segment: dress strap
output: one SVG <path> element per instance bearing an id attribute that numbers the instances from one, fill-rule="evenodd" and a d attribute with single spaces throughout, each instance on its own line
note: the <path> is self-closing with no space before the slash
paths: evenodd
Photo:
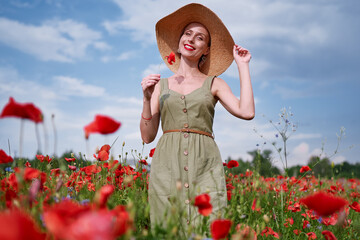
<path id="1" fill-rule="evenodd" d="M 204 86 L 205 84 L 206 89 L 210 91 L 211 89 L 211 88 L 213 81 L 216 77 L 217 76 L 208 76 L 205 81 Z"/>
<path id="2" fill-rule="evenodd" d="M 160 81 L 160 88 L 161 86 L 160 91 L 168 90 L 169 89 L 168 86 L 168 78 L 161 78 Z"/>

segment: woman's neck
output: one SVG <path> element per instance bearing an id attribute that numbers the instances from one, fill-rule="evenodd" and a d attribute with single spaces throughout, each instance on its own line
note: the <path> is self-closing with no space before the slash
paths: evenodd
<path id="1" fill-rule="evenodd" d="M 176 75 L 178 75 L 182 76 L 186 78 L 199 77 L 204 76 L 204 75 L 198 68 L 198 63 L 196 62 L 190 61 L 186 59 L 182 58 L 181 57 L 179 67 L 176 73 Z"/>

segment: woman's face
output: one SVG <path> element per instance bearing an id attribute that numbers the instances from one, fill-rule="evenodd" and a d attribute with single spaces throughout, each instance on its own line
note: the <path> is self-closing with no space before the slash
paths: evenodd
<path id="1" fill-rule="evenodd" d="M 190 58 L 195 60 L 199 60 L 202 55 L 206 55 L 209 53 L 210 49 L 209 45 L 210 41 L 210 37 L 208 31 L 202 24 L 198 23 L 191 23 L 185 27 L 184 32 L 180 39 L 179 44 L 179 48 L 180 54 L 184 57 Z"/>

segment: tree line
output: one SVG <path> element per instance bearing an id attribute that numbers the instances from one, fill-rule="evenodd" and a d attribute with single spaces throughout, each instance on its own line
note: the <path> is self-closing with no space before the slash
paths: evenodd
<path id="1" fill-rule="evenodd" d="M 283 169 L 281 170 L 273 164 L 272 151 L 270 150 L 264 150 L 261 152 L 257 150 L 254 150 L 247 153 L 252 157 L 252 161 L 245 161 L 241 158 L 235 160 L 239 163 L 239 167 L 230 169 L 227 170 L 233 174 L 245 174 L 247 170 L 256 171 L 262 176 L 266 177 L 270 177 L 281 174 L 285 174 L 287 172 L 288 177 L 296 177 L 300 175 L 300 170 L 303 165 L 298 165 L 290 167 L 286 170 Z M 360 163 L 352 164 L 346 161 L 336 164 L 332 163 L 330 159 L 325 157 L 321 158 L 317 156 L 313 156 L 308 160 L 307 165 L 312 169 L 311 172 L 315 177 L 328 178 L 334 177 L 339 178 L 356 178 L 360 179 Z M 232 160 L 230 157 L 225 162 Z"/>

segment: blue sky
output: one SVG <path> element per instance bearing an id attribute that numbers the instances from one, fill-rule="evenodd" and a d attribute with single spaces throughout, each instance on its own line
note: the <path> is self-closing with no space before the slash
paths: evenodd
<path id="1" fill-rule="evenodd" d="M 119 137 L 112 150 L 115 156 L 122 152 L 122 144 L 125 140 L 124 152 L 142 151 L 142 143 L 138 126 L 142 105 L 141 78 L 150 73 L 160 73 L 164 78 L 172 74 L 164 65 L 157 49 L 154 28 L 156 21 L 189 2 L 182 0 L 105 0 L 101 1 L 63 0 L 11 0 L 0 2 L 0 108 L 7 104 L 10 95 L 20 102 L 32 102 L 44 112 L 46 135 L 43 126 L 39 126 L 42 151 L 50 155 L 54 154 L 54 140 L 51 117 L 54 113 L 58 139 L 57 155 L 69 150 L 86 154 L 90 159 L 97 146 L 112 142 Z M 214 126 L 215 138 L 223 157 L 250 159 L 248 152 L 257 148 L 273 150 L 270 143 L 279 139 L 275 137 L 276 132 L 268 120 L 278 121 L 281 108 L 290 108 L 294 115 L 291 119 L 299 126 L 288 141 L 289 165 L 306 164 L 310 156 L 320 154 L 323 145 L 325 154 L 332 155 L 338 143 L 337 134 L 342 126 L 347 130 L 340 144 L 339 151 L 331 160 L 337 163 L 345 160 L 354 163 L 359 161 L 360 149 L 359 105 L 360 47 L 360 2 L 356 0 L 339 1 L 331 0 L 304 1 L 268 0 L 255 1 L 251 0 L 197 1 L 207 6 L 217 13 L 229 29 L 235 41 L 251 51 L 253 57 L 250 64 L 256 104 L 256 117 L 251 121 L 245 121 L 234 118 L 219 104 L 217 105 Z M 94 119 L 95 114 L 105 114 L 123 123 L 117 133 L 106 136 L 91 135 L 87 146 L 84 138 L 83 127 Z M 20 120 L 13 118 L 0 119 L 0 148 L 8 152 L 10 143 L 12 156 L 19 154 L 19 138 Z M 23 155 L 33 157 L 37 149 L 34 123 L 25 122 Z M 235 94 L 240 95 L 236 66 L 232 65 L 221 77 L 229 84 Z M 157 139 L 144 147 L 144 155 L 148 153 L 161 135 L 160 130 Z M 254 128 L 267 139 L 267 143 L 254 132 Z M 276 165 L 282 166 L 275 153 L 273 160 Z M 46 145 L 44 134 L 48 139 Z"/>

